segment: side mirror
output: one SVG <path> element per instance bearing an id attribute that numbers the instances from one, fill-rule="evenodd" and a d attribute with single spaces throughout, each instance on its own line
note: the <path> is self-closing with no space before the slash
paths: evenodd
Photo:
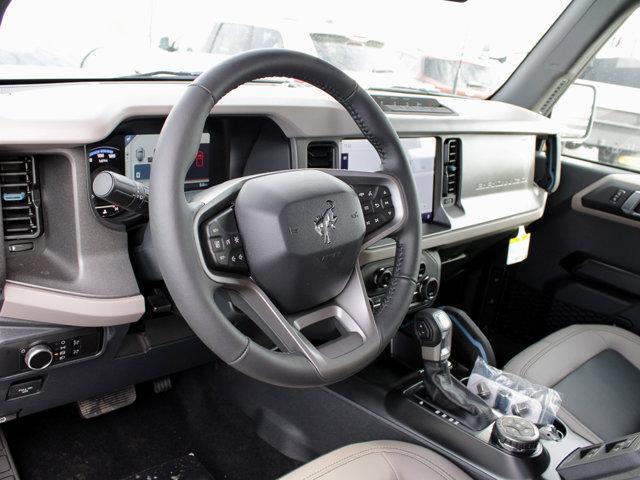
<path id="1" fill-rule="evenodd" d="M 554 107 L 551 116 L 562 128 L 561 135 L 563 140 L 578 144 L 586 140 L 590 133 L 592 128 L 595 114 L 596 104 L 596 89 L 593 85 L 579 82 L 575 82 L 565 91 Z"/>

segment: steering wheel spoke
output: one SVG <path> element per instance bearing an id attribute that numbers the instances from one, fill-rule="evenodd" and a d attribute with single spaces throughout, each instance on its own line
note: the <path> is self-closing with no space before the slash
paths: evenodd
<path id="1" fill-rule="evenodd" d="M 226 285 L 230 290 L 230 296 L 232 303 L 253 321 L 267 336 L 282 353 L 302 355 L 313 365 L 321 378 L 330 379 L 346 364 L 350 364 L 361 355 L 359 350 L 377 350 L 380 346 L 381 338 L 370 306 L 361 274 L 359 269 L 355 269 L 349 281 L 343 291 L 333 299 L 315 308 L 291 314 L 284 314 L 271 300 L 261 288 L 250 279 L 233 281 Z"/>

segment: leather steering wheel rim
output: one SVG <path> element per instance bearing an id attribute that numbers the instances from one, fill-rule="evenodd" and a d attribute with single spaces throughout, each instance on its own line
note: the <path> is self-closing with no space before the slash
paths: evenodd
<path id="1" fill-rule="evenodd" d="M 420 212 L 412 173 L 398 136 L 386 116 L 372 98 L 352 79 L 335 67 L 315 57 L 298 52 L 278 49 L 252 51 L 237 55 L 203 73 L 190 85 L 171 111 L 161 132 L 152 169 L 150 195 L 150 226 L 156 258 L 168 289 L 180 312 L 196 334 L 214 353 L 231 366 L 256 379 L 281 386 L 300 387 L 325 385 L 346 378 L 373 361 L 386 346 L 399 327 L 409 307 L 417 281 L 421 234 Z M 184 178 L 199 146 L 204 125 L 214 105 L 230 91 L 247 82 L 266 77 L 288 77 L 302 80 L 328 93 L 346 109 L 364 135 L 376 149 L 382 161 L 381 173 L 397 183 L 403 215 L 402 221 L 390 235 L 396 242 L 395 265 L 384 302 L 375 315 L 375 334 L 370 342 L 329 362 L 330 366 L 324 371 L 308 357 L 297 352 L 273 351 L 260 346 L 235 328 L 218 307 L 214 295 L 220 286 L 203 267 L 201 248 L 194 225 L 206 201 L 225 188 L 224 184 L 198 196 L 195 201 L 187 202 L 184 193 Z M 355 264 L 354 277 L 360 278 L 359 265 Z"/>

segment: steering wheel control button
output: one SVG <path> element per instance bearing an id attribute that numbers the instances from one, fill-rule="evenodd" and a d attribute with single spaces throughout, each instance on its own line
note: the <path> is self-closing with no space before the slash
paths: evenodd
<path id="1" fill-rule="evenodd" d="M 217 221 L 209 221 L 207 225 L 207 230 L 208 234 L 210 237 L 219 236 L 221 233 L 221 229 Z"/>
<path id="2" fill-rule="evenodd" d="M 211 243 L 211 248 L 213 252 L 220 252 L 224 250 L 224 243 L 222 237 L 218 236 L 209 239 L 210 245 Z"/>
<path id="3" fill-rule="evenodd" d="M 204 231 L 207 237 L 206 241 L 208 262 L 213 269 L 226 271 L 243 274 L 249 274 L 241 236 L 238 232 L 238 228 L 234 212 L 232 208 L 228 208 L 211 219 L 204 223 Z"/>
<path id="4" fill-rule="evenodd" d="M 537 452 L 539 445 L 540 434 L 538 428 L 531 421 L 512 415 L 506 415 L 497 419 L 492 430 L 491 439 L 493 443 L 509 453 L 520 455 L 531 455 Z"/>
<path id="5" fill-rule="evenodd" d="M 10 386 L 7 393 L 7 400 L 18 398 L 38 393 L 41 389 L 42 385 L 42 378 L 32 380 L 15 384 Z"/>
<path id="6" fill-rule="evenodd" d="M 216 253 L 213 258 L 215 265 L 218 267 L 226 267 L 228 264 L 228 254 L 223 251 L 224 252 Z"/>
<path id="7" fill-rule="evenodd" d="M 241 248 L 237 248 L 232 250 L 229 256 L 228 261 L 228 265 L 237 269 L 242 269 L 247 267 L 245 255 Z"/>
<path id="8" fill-rule="evenodd" d="M 371 233 L 392 220 L 395 216 L 395 212 L 389 189 L 385 186 L 367 185 L 354 185 L 353 188 L 357 195 L 360 201 L 365 220 L 366 234 Z"/>

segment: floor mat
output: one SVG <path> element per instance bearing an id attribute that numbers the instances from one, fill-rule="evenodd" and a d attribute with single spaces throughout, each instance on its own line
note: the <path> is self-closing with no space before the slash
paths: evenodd
<path id="1" fill-rule="evenodd" d="M 206 469 L 196 458 L 194 454 L 189 454 L 174 460 L 147 469 L 143 471 L 127 477 L 121 480 L 214 480 Z"/>
<path id="2" fill-rule="evenodd" d="M 22 480 L 107 480 L 121 479 L 156 465 L 193 453 L 216 480 L 275 479 L 299 466 L 300 464 L 282 455 L 256 435 L 252 421 L 236 406 L 224 400 L 224 395 L 211 386 L 211 375 L 215 375 L 214 367 L 210 365 L 189 371 L 174 377 L 174 388 L 168 392 L 156 395 L 148 388 L 138 388 L 138 399 L 133 405 L 100 417 L 88 420 L 81 419 L 75 405 L 69 405 L 26 417 L 2 426 Z"/>

